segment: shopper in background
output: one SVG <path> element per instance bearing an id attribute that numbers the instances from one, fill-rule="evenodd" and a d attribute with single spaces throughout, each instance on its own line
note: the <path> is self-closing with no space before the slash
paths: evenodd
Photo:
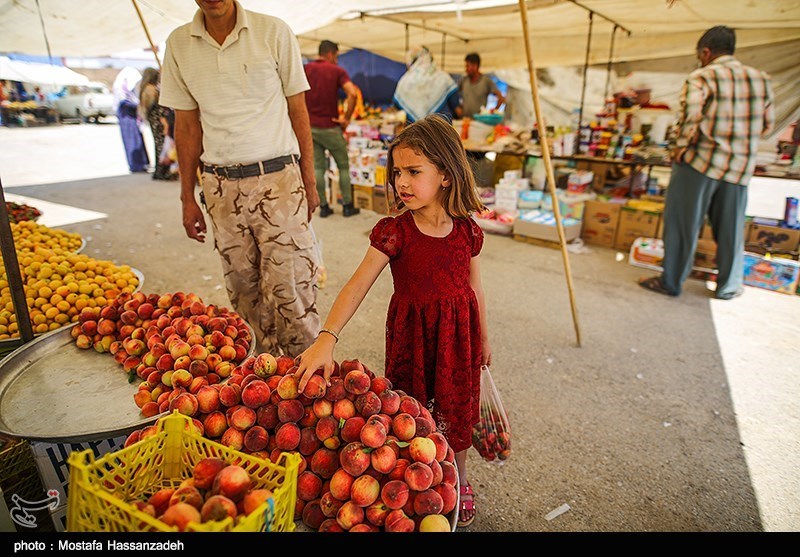
<path id="1" fill-rule="evenodd" d="M 138 111 L 139 97 L 137 90 L 137 86 L 141 79 L 141 75 L 135 68 L 125 67 L 117 74 L 112 88 L 116 106 L 116 112 L 130 172 L 146 172 L 149 164 L 149 160 L 142 134 L 139 127 Z"/>
<path id="2" fill-rule="evenodd" d="M 338 45 L 328 40 L 323 40 L 318 47 L 319 58 L 305 65 L 304 69 L 311 89 L 304 96 L 309 115 L 314 149 L 314 160 L 317 188 L 320 199 L 320 217 L 325 218 L 334 212 L 328 203 L 325 188 L 325 174 L 328 168 L 328 162 L 325 152 L 327 149 L 336 162 L 339 173 L 339 185 L 342 197 L 343 208 L 342 215 L 348 217 L 358 214 L 360 210 L 354 207 L 350 179 L 350 171 L 347 144 L 343 134 L 350 122 L 357 103 L 358 91 L 345 70 L 337 65 L 338 55 Z M 339 90 L 344 91 L 347 96 L 345 112 L 340 118 L 338 110 Z"/>
<path id="3" fill-rule="evenodd" d="M 176 110 L 175 136 L 180 170 L 183 224 L 188 237 L 203 243 L 207 225 L 194 193 L 198 168 L 202 171 L 201 183 L 232 306 L 254 328 L 259 351 L 294 356 L 306 349 L 318 334 L 320 321 L 316 305 L 318 264 L 309 220 L 319 203 L 313 164 L 313 145 L 304 94 L 309 88 L 297 39 L 287 24 L 278 18 L 246 10 L 235 0 L 221 0 L 214 2 L 201 2 L 192 22 L 175 29 L 168 38 L 163 70 L 160 103 Z"/>
<path id="4" fill-rule="evenodd" d="M 664 247 L 663 270 L 662 275 L 639 280 L 639 284 L 647 289 L 671 296 L 678 296 L 691 271 L 699 233 L 707 214 L 717 246 L 716 258 L 718 267 L 716 298 L 727 300 L 739 296 L 743 291 L 743 234 L 747 201 L 747 186 L 755 168 L 759 139 L 770 131 L 774 124 L 773 92 L 768 74 L 742 64 L 733 56 L 735 49 L 735 32 L 726 26 L 717 26 L 707 30 L 697 43 L 696 51 L 701 67 L 690 74 L 682 89 L 680 115 L 673 135 L 675 143 L 672 153 L 672 170 L 666 197 L 664 217 Z"/>
<path id="5" fill-rule="evenodd" d="M 465 74 L 457 87 L 462 99 L 462 116 L 470 118 L 476 113 L 480 113 L 481 107 L 489 108 L 487 104 L 490 92 L 498 98 L 495 110 L 505 103 L 505 98 L 491 78 L 480 72 L 481 59 L 477 53 L 469 53 L 465 58 Z"/>
<path id="6" fill-rule="evenodd" d="M 154 141 L 154 155 L 156 160 L 152 180 L 170 180 L 169 166 L 162 164 L 160 157 L 163 147 L 165 135 L 165 129 L 162 121 L 163 112 L 171 109 L 159 106 L 159 84 L 160 74 L 156 68 L 148 67 L 143 71 L 140 85 L 139 106 L 139 115 L 142 121 L 148 121 Z"/>
<path id="7" fill-rule="evenodd" d="M 387 180 L 407 210 L 398 216 L 382 218 L 373 228 L 365 257 L 336 299 L 318 339 L 310 348 L 301 354 L 297 372 L 300 391 L 321 367 L 328 383 L 334 366 L 333 353 L 339 336 L 386 265 L 390 264 L 395 290 L 389 305 L 386 327 L 386 351 L 385 374 L 394 389 L 402 390 L 427 406 L 434 420 L 454 451 L 460 486 L 459 526 L 468 526 L 475 518 L 474 494 L 466 473 L 466 452 L 472 445 L 472 427 L 479 421 L 480 367 L 491 363 L 484 295 L 480 275 L 480 254 L 483 244 L 483 232 L 469 215 L 483 209 L 461 140 L 453 127 L 441 115 L 431 115 L 405 128 L 391 144 L 388 151 Z"/>

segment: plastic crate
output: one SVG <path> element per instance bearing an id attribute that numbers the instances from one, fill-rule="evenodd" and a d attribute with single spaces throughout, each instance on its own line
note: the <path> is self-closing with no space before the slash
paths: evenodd
<path id="1" fill-rule="evenodd" d="M 26 476 L 32 472 L 36 472 L 36 465 L 28 442 L 23 439 L 12 438 L 4 442 L 0 439 L 0 485 L 4 485 L 8 482 L 17 479 L 21 474 Z"/>
<path id="2" fill-rule="evenodd" d="M 207 457 L 218 457 L 227 463 L 241 466 L 249 473 L 255 488 L 267 488 L 273 492 L 273 500 L 265 502 L 255 511 L 236 522 L 231 518 L 219 521 L 188 525 L 189 531 L 293 531 L 298 471 L 301 460 L 298 454 L 283 453 L 278 464 L 246 454 L 205 438 L 198 433 L 189 418 L 176 412 L 157 421 L 158 432 L 123 449 L 106 455 L 96 461 L 91 451 L 74 452 L 69 456 L 70 480 L 67 513 L 67 532 L 129 531 L 177 531 L 177 527 L 172 527 L 138 510 L 129 501 L 147 497 L 159 489 L 167 487 L 176 487 L 185 479 L 189 478 L 196 463 Z"/>

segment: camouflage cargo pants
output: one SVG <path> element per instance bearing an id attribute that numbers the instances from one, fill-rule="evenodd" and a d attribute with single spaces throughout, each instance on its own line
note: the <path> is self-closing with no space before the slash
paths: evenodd
<path id="1" fill-rule="evenodd" d="M 315 340 L 320 328 L 320 319 L 316 305 L 317 286 L 316 281 L 318 262 L 308 221 L 306 196 L 298 164 L 289 164 L 282 171 L 241 179 L 229 179 L 206 172 L 202 174 L 202 184 L 208 213 L 211 218 L 216 249 L 220 254 L 227 290 L 232 306 L 255 330 L 258 352 L 297 356 Z"/>

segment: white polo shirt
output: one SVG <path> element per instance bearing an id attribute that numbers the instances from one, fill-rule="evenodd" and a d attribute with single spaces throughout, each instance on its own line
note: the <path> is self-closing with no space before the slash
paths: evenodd
<path id="1" fill-rule="evenodd" d="M 237 1 L 237 24 L 221 46 L 205 30 L 203 13 L 199 9 L 191 22 L 174 30 L 168 38 L 161 79 L 160 104 L 179 110 L 199 110 L 203 133 L 203 163 L 219 165 L 247 164 L 290 154 L 299 154 L 299 146 L 291 125 L 286 98 L 309 89 L 297 40 L 288 25 L 278 18 L 244 10 Z"/>

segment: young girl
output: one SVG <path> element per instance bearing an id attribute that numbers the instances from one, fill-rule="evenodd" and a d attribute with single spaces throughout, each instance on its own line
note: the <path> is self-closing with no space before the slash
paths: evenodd
<path id="1" fill-rule="evenodd" d="M 459 526 L 468 526 L 474 519 L 476 510 L 473 491 L 466 474 L 466 451 L 471 445 L 471 427 L 479 421 L 480 366 L 491 363 L 491 350 L 488 342 L 484 296 L 480 276 L 479 254 L 483 244 L 483 233 L 469 214 L 483 208 L 476 189 L 472 172 L 458 134 L 441 116 L 431 115 L 409 126 L 389 145 L 387 180 L 406 211 L 398 216 L 380 219 L 370 234 L 370 247 L 356 271 L 338 295 L 315 343 L 299 356 L 298 372 L 301 390 L 316 370 L 323 368 L 326 381 L 333 371 L 333 351 L 339 335 L 387 264 L 391 267 L 395 291 L 388 306 L 385 373 L 395 389 L 404 391 L 429 407 L 438 427 L 446 437 L 455 454 L 460 483 Z"/>

